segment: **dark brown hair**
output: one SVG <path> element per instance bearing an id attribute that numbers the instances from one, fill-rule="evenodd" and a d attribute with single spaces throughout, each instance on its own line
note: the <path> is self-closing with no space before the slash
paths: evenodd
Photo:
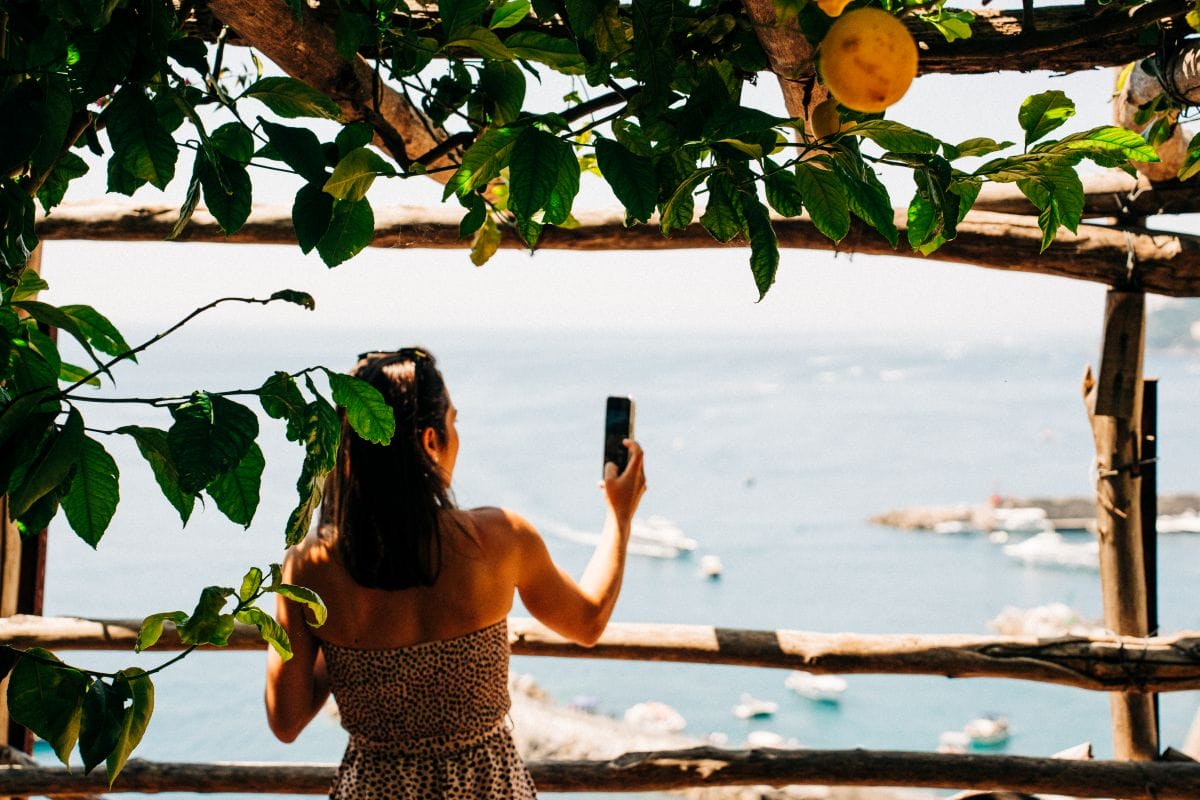
<path id="1" fill-rule="evenodd" d="M 358 437 L 343 416 L 337 462 L 326 483 L 321 519 L 323 533 L 334 535 L 339 554 L 349 574 L 360 586 L 393 590 L 433 585 L 441 569 L 440 513 L 455 506 L 441 471 L 421 445 L 424 430 L 432 428 L 443 444 L 447 440 L 446 417 L 450 399 L 434 357 L 421 348 L 407 348 L 392 352 L 363 353 L 351 374 L 373 385 L 393 409 L 396 425 L 394 436 L 388 445 L 374 444 Z"/>

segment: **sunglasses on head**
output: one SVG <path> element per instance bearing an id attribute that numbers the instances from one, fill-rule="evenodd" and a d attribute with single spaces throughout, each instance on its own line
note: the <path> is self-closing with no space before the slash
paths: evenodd
<path id="1" fill-rule="evenodd" d="M 419 348 L 413 348 L 409 347 L 391 351 L 367 351 L 357 355 L 359 361 L 370 358 L 396 358 L 401 360 L 408 359 L 425 359 L 430 357 L 428 353 Z"/>

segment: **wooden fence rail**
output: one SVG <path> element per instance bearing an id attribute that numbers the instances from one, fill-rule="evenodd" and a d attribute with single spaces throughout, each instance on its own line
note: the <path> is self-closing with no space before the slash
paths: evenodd
<path id="1" fill-rule="evenodd" d="M 807 670 L 818 673 L 924 674 L 951 677 L 992 677 L 1040 681 L 1100 691 L 1157 692 L 1200 689 L 1200 633 L 1181 633 L 1165 637 L 1069 637 L 1053 639 L 947 634 L 934 635 L 818 633 L 784 630 L 746 630 L 699 625 L 611 623 L 597 645 L 589 649 L 569 643 L 528 618 L 511 618 L 508 625 L 513 654 L 526 655 L 721 664 Z M 18 615 L 0 620 L 0 643 L 20 647 L 40 646 L 55 650 L 108 650 L 132 648 L 140 622 L 131 620 L 94 620 Z M 258 649 L 264 647 L 254 627 L 238 625 L 228 644 L 231 649 Z M 155 650 L 181 649 L 177 636 L 168 630 Z"/>
<path id="2" fill-rule="evenodd" d="M 528 762 L 531 773 L 541 792 L 646 792 L 705 786 L 818 784 L 822 785 L 891 786 L 1057 793 L 1078 797 L 1109 797 L 1193 800 L 1200 795 L 1200 762 L 1170 762 L 1077 761 L 1019 756 L 933 754 L 917 752 L 851 750 L 726 750 L 703 746 L 693 749 L 626 754 L 610 760 Z M 111 791 L 101 768 L 86 777 L 77 769 L 14 766 L 0 767 L 0 795 L 40 795 L 57 796 L 107 792 L 158 792 L 327 794 L 336 767 L 332 764 L 239 764 L 159 763 L 132 759 Z"/>

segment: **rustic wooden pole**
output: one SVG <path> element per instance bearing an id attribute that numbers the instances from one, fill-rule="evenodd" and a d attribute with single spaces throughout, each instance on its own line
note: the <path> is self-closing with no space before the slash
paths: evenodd
<path id="1" fill-rule="evenodd" d="M 856 750 L 796 750 L 774 749 L 735 750 L 703 747 L 682 750 L 628 753 L 610 760 L 578 761 L 531 761 L 527 766 L 542 792 L 643 792 L 719 786 L 804 784 L 858 786 L 897 786 L 1027 792 L 1095 798 L 1122 797 L 1161 800 L 1193 800 L 1200 795 L 1200 763 L 1166 761 L 1134 764 L 1120 761 L 1076 761 L 1041 757 Z M 334 764 L 214 764 L 149 762 L 131 758 L 114 789 L 123 792 L 153 792 L 327 794 L 336 768 Z M 58 796 L 106 791 L 108 782 L 101 769 L 87 775 L 62 768 L 0 767 L 0 792 Z"/>
<path id="2" fill-rule="evenodd" d="M 1148 632 L 1146 573 L 1141 540 L 1140 459 L 1140 426 L 1143 397 L 1141 373 L 1144 338 L 1144 293 L 1110 290 L 1107 297 L 1100 375 L 1093 381 L 1090 367 L 1084 379 L 1084 398 L 1095 441 L 1097 472 L 1097 530 L 1100 546 L 1100 576 L 1106 627 L 1119 635 L 1146 636 Z M 1122 759 L 1153 760 L 1158 754 L 1153 695 L 1138 690 L 1110 694 L 1115 757 Z"/>
<path id="3" fill-rule="evenodd" d="M 1200 690 L 1200 634 L 1190 633 L 1151 638 L 1105 636 L 1056 638 L 963 634 L 883 634 L 817 633 L 788 630 L 747 630 L 698 625 L 634 623 L 610 623 L 599 642 L 590 649 L 573 644 L 530 619 L 514 617 L 508 621 L 511 649 L 515 655 L 731 665 L 783 669 L 801 669 L 817 673 L 935 675 L 960 678 L 985 677 L 1030 680 L 1096 691 L 1116 691 L 1134 687 L 1154 691 Z M 53 650 L 131 650 L 141 622 L 133 620 L 91 620 L 17 615 L 0 621 L 0 644 L 21 648 L 38 646 Z M 265 647 L 254 626 L 238 624 L 229 638 L 228 650 L 261 650 Z M 153 650 L 164 653 L 183 649 L 176 632 L 169 625 Z"/>
<path id="4" fill-rule="evenodd" d="M 1155 636 L 1159 633 L 1157 574 L 1157 517 L 1158 513 L 1157 492 L 1157 379 L 1144 379 L 1142 385 L 1143 396 L 1141 420 L 1141 485 L 1140 489 L 1141 509 L 1141 537 L 1145 570 L 1145 580 L 1147 596 L 1147 635 Z M 1161 742 L 1161 718 L 1159 697 L 1157 692 L 1154 696 L 1155 740 Z"/>

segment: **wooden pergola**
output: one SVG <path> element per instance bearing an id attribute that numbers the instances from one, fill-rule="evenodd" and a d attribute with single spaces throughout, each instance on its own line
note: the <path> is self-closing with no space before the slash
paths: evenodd
<path id="1" fill-rule="evenodd" d="M 930 258 L 982 267 L 1059 276 L 1108 285 L 1099 371 L 1082 386 L 1099 468 L 1096 509 L 1106 637 L 1045 640 L 958 636 L 863 636 L 727 630 L 696 626 L 613 626 L 594 650 L 573 647 L 520 620 L 511 625 L 514 653 L 736 664 L 840 672 L 989 676 L 1045 681 L 1110 693 L 1115 761 L 1085 763 L 1050 759 L 873 752 L 688 751 L 629 755 L 613 762 L 533 764 L 539 786 L 554 791 L 629 791 L 746 783 L 824 783 L 1045 791 L 1078 796 L 1200 797 L 1200 765 L 1170 750 L 1165 760 L 1157 730 L 1155 692 L 1200 688 L 1200 638 L 1184 633 L 1158 637 L 1152 613 L 1154 518 L 1154 404 L 1142 381 L 1146 292 L 1179 297 L 1200 297 L 1200 237 L 1145 228 L 1146 216 L 1200 211 L 1200 187 L 1114 172 L 1086 183 L 1085 223 L 1038 254 L 1042 236 L 1028 200 L 1014 191 L 985 191 L 952 240 Z M 285 4 L 207 0 L 190 23 L 204 36 L 228 25 L 228 42 L 252 46 L 289 74 L 334 97 L 347 120 L 367 120 L 376 132 L 375 144 L 403 164 L 452 165 L 466 140 L 429 124 L 399 91 L 374 85 L 368 51 L 352 62 L 341 58 L 319 8 L 300 23 Z M 980 10 L 972 39 L 948 45 L 919 30 L 921 73 L 984 74 L 1003 69 L 1073 71 L 1126 64 L 1152 55 L 1156 46 L 1132 34 L 1157 21 L 1181 27 L 1192 5 L 1188 0 L 1153 0 L 1129 12 L 1098 12 L 1092 3 L 1017 12 Z M 45 546 L 6 530 L 1 556 L 0 643 L 70 649 L 111 648 L 128 645 L 136 622 L 41 620 L 36 576 Z M 131 791 L 282 791 L 321 793 L 328 787 L 329 766 L 301 768 L 131 764 L 120 780 Z M 160 241 L 172 230 L 177 209 L 107 202 L 63 205 L 37 224 L 41 239 Z M 772 0 L 742 0 L 781 86 L 789 114 L 802 118 L 826 96 L 816 80 L 812 49 L 796 27 L 777 21 Z M 654 226 L 625 228 L 621 213 L 580 214 L 577 229 L 547 228 L 538 247 L 569 250 L 691 248 L 719 246 L 696 224 L 664 238 Z M 395 207 L 377 213 L 375 246 L 399 248 L 460 248 L 456 209 Z M 288 210 L 261 206 L 237 235 L 225 237 L 210 216 L 198 211 L 179 242 L 294 243 Z M 103 781 L 40 767 L 0 768 L 0 794 L 99 792 Z M 774 219 L 780 247 L 827 250 L 834 247 L 807 219 Z M 855 253 L 902 256 L 871 231 L 855 227 L 837 249 Z M 1175 63 L 1174 85 L 1188 97 L 1195 86 L 1195 54 L 1188 50 Z M 252 632 L 241 629 L 230 644 L 238 649 L 261 646 Z"/>

